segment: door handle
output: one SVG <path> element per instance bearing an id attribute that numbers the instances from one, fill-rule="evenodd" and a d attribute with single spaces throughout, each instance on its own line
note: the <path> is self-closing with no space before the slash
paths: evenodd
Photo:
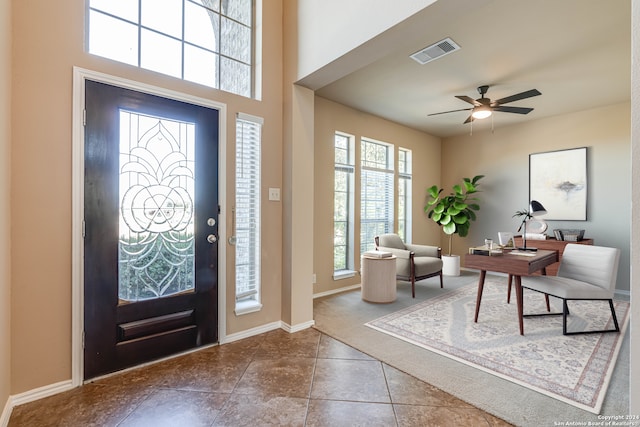
<path id="1" fill-rule="evenodd" d="M 207 237 L 207 241 L 211 244 L 216 243 L 217 241 L 217 237 L 213 234 L 209 234 Z"/>

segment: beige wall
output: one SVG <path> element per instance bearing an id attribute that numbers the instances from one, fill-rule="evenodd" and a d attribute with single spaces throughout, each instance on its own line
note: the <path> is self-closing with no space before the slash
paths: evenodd
<path id="1" fill-rule="evenodd" d="M 453 240 L 454 253 L 463 254 L 469 246 L 481 244 L 485 236 L 497 239 L 498 231 L 516 231 L 520 224 L 519 218 L 511 218 L 515 211 L 528 208 L 529 173 L 528 156 L 533 153 L 588 146 L 588 186 L 587 221 L 548 221 L 549 228 L 577 228 L 586 230 L 585 235 L 594 239 L 597 245 L 620 247 L 622 251 L 617 289 L 629 291 L 630 257 L 631 146 L 630 141 L 630 103 L 616 105 L 533 121 L 520 125 L 500 127 L 500 116 L 496 114 L 494 134 L 489 131 L 490 123 L 481 121 L 474 126 L 473 134 L 443 139 L 442 182 L 448 188 L 462 177 L 483 174 L 487 176 L 481 181 L 481 209 L 468 237 L 463 239 L 456 236 Z"/>
<path id="2" fill-rule="evenodd" d="M 312 189 L 313 185 L 313 132 L 314 126 L 313 101 L 314 95 L 311 90 L 295 84 L 299 66 L 298 51 L 299 38 L 301 31 L 299 4 L 298 0 L 293 0 L 285 2 L 284 15 L 284 51 L 283 74 L 284 87 L 283 100 L 284 121 L 283 150 L 283 268 L 282 320 L 292 331 L 313 325 L 312 286 L 312 265 L 313 231 L 309 224 L 313 224 L 314 212 Z"/>
<path id="3" fill-rule="evenodd" d="M 359 275 L 349 279 L 333 280 L 333 200 L 334 178 L 334 135 L 337 130 L 355 136 L 356 172 L 355 191 L 355 270 L 360 271 L 359 249 L 360 245 L 360 217 L 359 146 L 361 137 L 367 137 L 394 144 L 395 148 L 401 147 L 412 150 L 413 162 L 412 189 L 412 208 L 413 226 L 412 239 L 414 243 L 437 244 L 439 240 L 439 229 L 436 224 L 427 219 L 423 209 L 427 187 L 440 182 L 440 139 L 429 135 L 365 113 L 360 112 L 320 97 L 316 97 L 315 106 L 315 174 L 314 183 L 315 213 L 314 232 L 315 236 L 314 253 L 314 271 L 316 275 L 315 294 L 342 288 L 360 283 Z"/>
<path id="4" fill-rule="evenodd" d="M 233 251 L 228 245 L 227 273 L 227 335 L 280 320 L 282 231 L 282 204 L 277 202 L 267 202 L 267 188 L 282 186 L 282 1 L 269 0 L 263 16 L 264 55 L 262 101 L 258 102 L 88 55 L 84 51 L 84 2 L 73 0 L 48 1 L 31 0 L 12 2 L 14 52 L 12 68 L 13 83 L 12 112 L 12 202 L 11 207 L 13 239 L 12 247 L 11 354 L 11 393 L 15 394 L 71 378 L 71 237 L 72 67 L 77 66 L 177 91 L 227 104 L 227 173 L 232 176 L 235 133 L 235 114 L 240 111 L 265 118 L 263 161 L 263 271 L 263 311 L 238 317 L 233 314 Z M 230 231 L 233 180 L 228 178 L 225 222 Z"/>
<path id="5" fill-rule="evenodd" d="M 11 92 L 11 0 L 0 0 L 0 234 L 1 238 L 0 243 L 0 423 L 2 419 L 2 411 L 10 394 L 10 374 L 11 304 L 10 247 L 10 200 L 11 144 L 11 114 L 10 110 Z"/>

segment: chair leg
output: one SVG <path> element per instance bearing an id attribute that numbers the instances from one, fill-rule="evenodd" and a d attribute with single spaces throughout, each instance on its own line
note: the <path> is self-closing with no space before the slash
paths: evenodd
<path id="1" fill-rule="evenodd" d="M 563 299 L 563 335 L 567 335 L 567 323 L 568 309 L 567 300 L 565 299 Z"/>
<path id="2" fill-rule="evenodd" d="M 443 287 L 443 275 L 442 271 L 440 271 L 439 275 L 440 281 L 440 285 L 442 289 Z"/>
<path id="3" fill-rule="evenodd" d="M 411 279 L 412 293 L 412 297 L 415 298 L 415 276 L 413 275 L 412 274 Z"/>
<path id="4" fill-rule="evenodd" d="M 614 323 L 615 329 L 615 331 L 619 331 L 620 330 L 617 318 L 614 307 L 613 300 L 611 299 L 609 299 L 609 303 L 611 311 L 612 317 Z"/>
<path id="5" fill-rule="evenodd" d="M 586 334 L 593 333 L 616 332 L 620 332 L 620 330 L 612 299 L 608 300 L 611 312 L 613 322 L 615 327 L 614 329 L 599 330 L 595 330 L 572 332 L 567 332 L 567 316 L 569 313 L 567 302 L 568 301 L 563 299 L 563 335 L 569 335 Z"/>

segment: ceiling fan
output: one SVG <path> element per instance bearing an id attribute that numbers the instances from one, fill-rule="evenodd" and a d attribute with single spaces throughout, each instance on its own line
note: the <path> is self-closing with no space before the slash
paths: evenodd
<path id="1" fill-rule="evenodd" d="M 458 95 L 457 98 L 473 105 L 474 107 L 429 114 L 428 116 L 444 114 L 461 111 L 471 111 L 471 115 L 465 120 L 464 124 L 474 121 L 476 119 L 482 119 L 491 116 L 494 111 L 521 114 L 527 114 L 533 110 L 533 108 L 503 106 L 505 104 L 528 98 L 542 94 L 537 89 L 533 89 L 493 101 L 485 96 L 489 88 L 488 84 L 478 87 L 477 89 L 481 97 L 475 100 L 468 96 L 464 95 Z"/>

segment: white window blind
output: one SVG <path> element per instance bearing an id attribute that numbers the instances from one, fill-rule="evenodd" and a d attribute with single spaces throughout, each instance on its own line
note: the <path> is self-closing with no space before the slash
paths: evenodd
<path id="1" fill-rule="evenodd" d="M 412 153 L 409 149 L 399 148 L 398 155 L 398 235 L 407 243 L 411 243 L 412 229 Z"/>
<path id="2" fill-rule="evenodd" d="M 353 191 L 355 170 L 353 150 L 353 137 L 345 134 L 336 133 L 334 139 L 334 265 L 334 272 L 343 272 L 354 269 L 354 256 L 353 252 L 354 230 L 353 224 L 354 218 L 353 208 L 354 204 L 354 196 Z"/>
<path id="3" fill-rule="evenodd" d="M 361 139 L 361 240 L 360 245 L 361 253 L 375 248 L 375 235 L 393 232 L 394 217 L 394 181 L 393 158 L 393 145 L 387 143 L 365 139 Z"/>
<path id="4" fill-rule="evenodd" d="M 236 123 L 236 177 L 235 220 L 236 253 L 235 264 L 236 296 L 236 308 L 249 305 L 254 307 L 260 303 L 260 284 L 261 270 L 260 265 L 261 243 L 261 227 L 260 223 L 261 195 L 261 136 L 262 118 L 239 114 Z"/>

